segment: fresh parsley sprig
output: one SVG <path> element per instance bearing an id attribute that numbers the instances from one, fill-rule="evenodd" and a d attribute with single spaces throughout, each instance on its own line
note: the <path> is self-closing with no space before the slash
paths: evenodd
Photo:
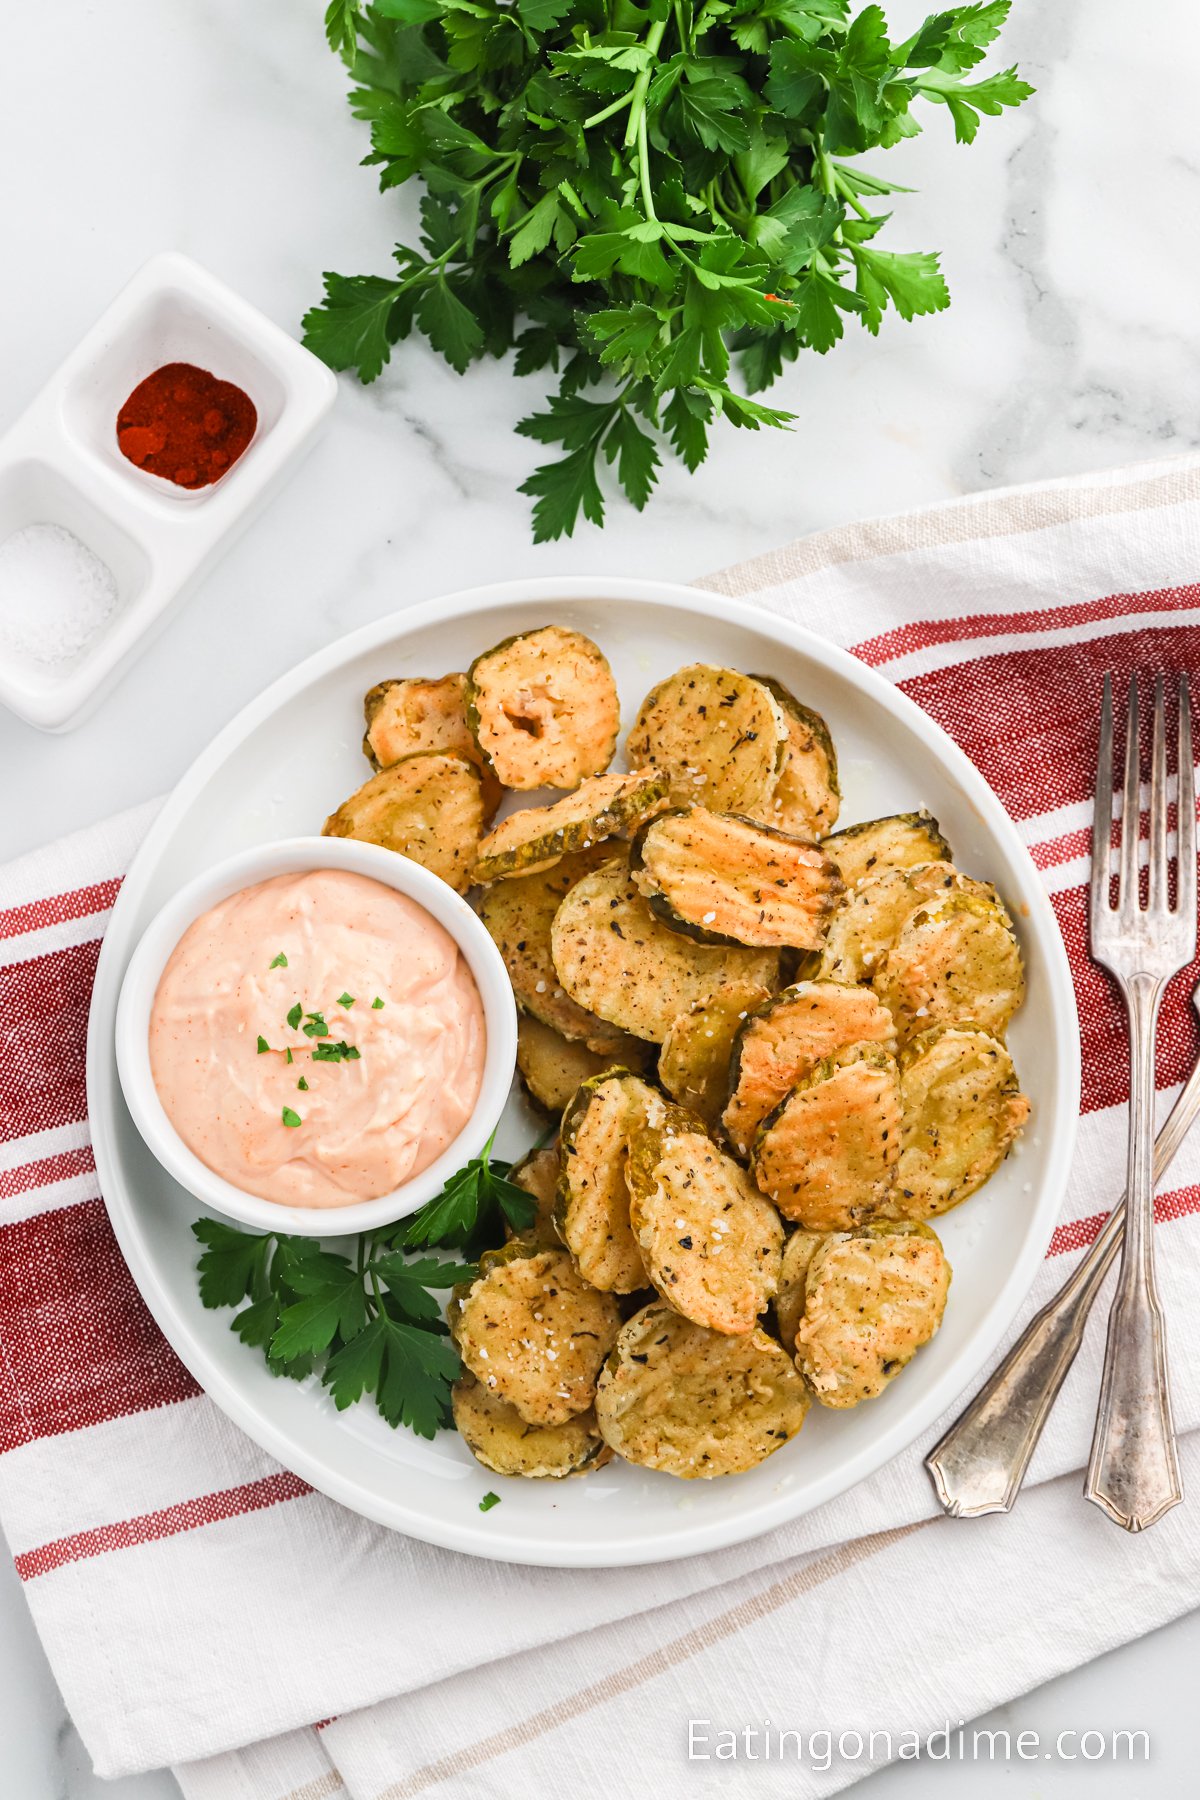
<path id="1" fill-rule="evenodd" d="M 721 417 L 741 429 L 787 426 L 794 416 L 754 400 L 803 349 L 827 353 L 853 317 L 874 334 L 889 306 L 907 321 L 950 303 L 936 253 L 881 249 L 882 197 L 906 191 L 856 161 L 921 132 L 921 107 L 945 108 L 960 144 L 973 141 L 981 119 L 1018 105 L 1033 91 L 1011 68 L 969 80 L 1008 18 L 1009 0 L 953 5 L 894 43 L 878 4 L 850 13 L 850 0 L 383 0 L 332 0 L 325 19 L 330 44 L 352 72 L 351 110 L 368 125 L 381 189 L 422 182 L 420 246 L 397 245 L 393 276 L 326 274 L 324 300 L 304 318 L 305 343 L 331 365 L 372 381 L 415 326 L 460 374 L 476 359 L 515 351 L 515 373 L 554 372 L 559 389 L 517 431 L 558 451 L 521 485 L 533 499 L 536 540 L 571 533 L 579 516 L 603 523 L 605 464 L 636 508 L 645 506 L 668 448 L 693 471 L 706 456 L 710 427 Z"/>
<path id="2" fill-rule="evenodd" d="M 506 1222 L 516 1232 L 530 1226 L 537 1210 L 530 1194 L 507 1179 L 510 1164 L 490 1158 L 491 1144 L 448 1182 L 443 1192 L 412 1218 L 386 1230 L 358 1235 L 349 1254 L 324 1249 L 317 1240 L 278 1233 L 254 1234 L 213 1218 L 195 1220 L 191 1230 L 203 1248 L 197 1264 L 200 1300 L 206 1308 L 237 1307 L 230 1327 L 244 1343 L 261 1350 L 273 1374 L 300 1380 L 317 1372 L 340 1411 L 370 1393 L 384 1418 L 428 1438 L 451 1423 L 450 1389 L 462 1369 L 443 1318 L 440 1293 L 477 1275 L 477 1262 L 409 1256 L 411 1246 L 466 1248 L 471 1258 L 502 1241 Z"/>

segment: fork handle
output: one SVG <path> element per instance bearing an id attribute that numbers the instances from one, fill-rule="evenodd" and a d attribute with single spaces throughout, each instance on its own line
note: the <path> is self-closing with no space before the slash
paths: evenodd
<path id="1" fill-rule="evenodd" d="M 1135 975 L 1122 984 L 1130 1023 L 1130 1125 L 1124 1242 L 1119 1285 L 1109 1321 L 1101 1394 L 1084 1495 L 1128 1531 L 1139 1531 L 1153 1524 L 1183 1498 L 1169 1394 L 1164 1323 L 1155 1280 L 1153 1224 L 1153 1120 L 1155 1028 L 1164 981 L 1148 975 Z"/>
<path id="2" fill-rule="evenodd" d="M 1090 1309 L 1120 1247 L 1124 1224 L 1124 1197 L 1116 1205 L 1090 1249 L 1061 1289 L 1035 1316 L 1011 1351 L 925 1459 L 941 1504 L 954 1517 L 974 1517 L 1012 1510 L 1043 1428 L 1077 1352 Z M 1162 1128 L 1155 1147 L 1154 1182 L 1161 1181 L 1200 1112 L 1200 1064 L 1198 1060 Z"/>

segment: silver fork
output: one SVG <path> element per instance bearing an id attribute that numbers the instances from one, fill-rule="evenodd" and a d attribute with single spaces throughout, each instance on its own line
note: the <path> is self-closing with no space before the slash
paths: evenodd
<path id="1" fill-rule="evenodd" d="M 1081 1345 L 1090 1310 L 1122 1246 L 1126 1203 L 1123 1196 L 1110 1213 L 1095 1241 L 1062 1287 L 1033 1318 L 1011 1350 L 924 1460 L 943 1508 L 953 1517 L 977 1517 L 1013 1509 L 1044 1426 Z M 1198 1058 L 1154 1145 L 1154 1180 L 1160 1183 L 1200 1113 L 1200 1062 Z M 1193 1008 L 1200 1013 L 1200 985 L 1192 995 Z"/>
<path id="2" fill-rule="evenodd" d="M 1117 905 L 1109 904 L 1113 742 L 1111 682 L 1104 682 L 1093 830 L 1089 920 L 1092 956 L 1116 978 L 1126 1007 L 1130 1037 L 1129 1133 L 1124 1242 L 1117 1293 L 1110 1316 L 1099 1408 L 1083 1494 L 1128 1531 L 1146 1529 L 1182 1499 L 1168 1382 L 1164 1325 L 1154 1272 L 1153 1191 L 1155 1029 L 1164 986 L 1195 956 L 1197 932 L 1195 818 L 1189 696 L 1186 678 L 1180 679 L 1178 741 L 1178 866 L 1176 904 L 1171 908 L 1168 894 L 1167 769 L 1163 681 L 1155 681 L 1151 764 L 1148 905 L 1142 909 L 1139 894 L 1140 787 L 1137 683 L 1130 684 Z"/>

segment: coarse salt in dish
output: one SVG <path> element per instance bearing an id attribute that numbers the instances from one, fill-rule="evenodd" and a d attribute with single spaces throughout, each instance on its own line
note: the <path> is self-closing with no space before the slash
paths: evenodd
<path id="1" fill-rule="evenodd" d="M 65 664 L 85 650 L 98 636 L 117 609 L 118 591 L 114 572 L 73 532 L 59 524 L 37 522 L 24 526 L 0 542 L 0 647 L 47 667 Z"/>

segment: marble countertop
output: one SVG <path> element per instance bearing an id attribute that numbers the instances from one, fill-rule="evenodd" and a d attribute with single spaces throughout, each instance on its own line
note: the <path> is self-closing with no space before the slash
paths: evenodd
<path id="1" fill-rule="evenodd" d="M 770 396 L 800 416 L 792 434 L 719 432 L 707 465 L 693 478 L 675 466 L 642 516 L 614 496 L 607 528 L 535 548 L 518 485 L 535 458 L 511 427 L 541 396 L 536 377 L 517 384 L 501 364 L 458 378 L 415 338 L 373 389 L 344 380 L 330 429 L 291 483 L 97 713 L 78 732 L 51 739 L 0 713 L 0 856 L 7 857 L 167 788 L 223 723 L 270 679 L 336 635 L 407 603 L 501 576 L 636 572 L 686 580 L 822 526 L 1006 484 L 1194 448 L 1200 441 L 1199 235 L 1190 227 L 1200 190 L 1193 117 L 1200 48 L 1185 0 L 1162 0 L 1130 34 L 1128 8 L 1114 0 L 1018 1 L 1003 49 L 1039 91 L 1018 115 L 986 121 L 972 150 L 957 147 L 940 112 L 923 137 L 888 154 L 888 174 L 919 190 L 896 198 L 893 248 L 940 248 L 955 303 L 947 314 L 905 325 L 889 317 L 877 341 L 855 328 L 831 356 L 802 358 Z M 211 0 L 203 9 L 132 0 L 115 7 L 65 0 L 56 8 L 8 8 L 0 73 L 5 278 L 0 284 L 0 430 L 16 415 L 132 271 L 155 250 L 176 246 L 208 266 L 290 331 L 319 292 L 321 269 L 385 272 L 392 242 L 412 229 L 409 199 L 376 195 L 371 174 L 356 167 L 365 139 L 342 102 L 343 74 L 322 43 L 319 0 Z M 159 1775 L 99 1788 L 65 1718 L 8 1565 L 0 1578 L 0 1730 L 13 1800 L 105 1793 L 115 1800 L 163 1800 L 175 1784 Z M 1191 1696 L 1182 1683 L 1200 1653 L 1200 1624 L 1192 1618 L 1008 1709 L 1019 1724 L 1103 1724 L 1120 1694 L 1141 1693 L 1156 1746 L 1153 1792 L 1182 1793 Z M 1134 1792 L 1112 1769 L 1066 1764 L 1011 1775 L 1008 1794 Z M 925 1793 L 936 1771 L 900 1768 L 872 1778 L 880 1798 Z M 927 10 L 907 0 L 889 10 L 901 26 Z M 988 1793 L 1001 1772 L 972 1771 L 972 1792 Z"/>

